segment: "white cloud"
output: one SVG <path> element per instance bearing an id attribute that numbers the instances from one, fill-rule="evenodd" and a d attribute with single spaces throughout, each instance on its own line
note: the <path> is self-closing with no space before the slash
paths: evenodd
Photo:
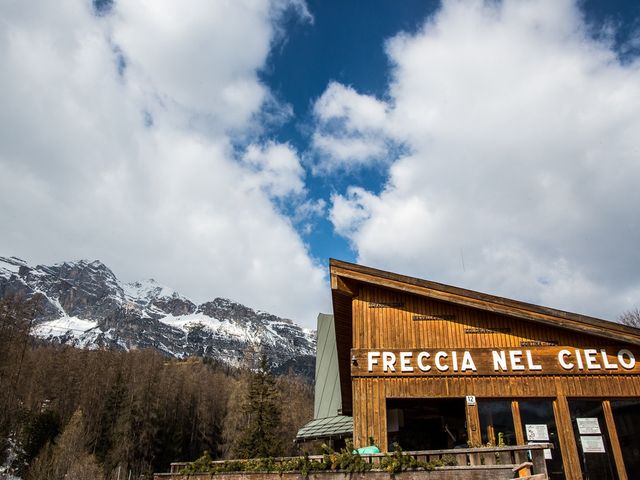
<path id="1" fill-rule="evenodd" d="M 313 168 L 314 173 L 323 174 L 343 170 L 352 170 L 384 161 L 387 150 L 387 143 L 381 134 L 387 117 L 386 104 L 371 96 L 359 94 L 351 88 L 335 82 L 331 82 L 321 97 L 316 100 L 313 109 L 314 116 L 318 123 L 317 130 L 312 137 L 312 149 L 316 159 Z"/>
<path id="2" fill-rule="evenodd" d="M 266 94 L 266 88 L 257 81 L 256 68 L 263 63 L 269 50 L 272 30 L 268 17 L 271 4 L 267 2 L 238 1 L 215 6 L 206 0 L 193 0 L 182 7 L 169 0 L 115 2 L 115 13 L 108 17 L 111 24 L 113 41 L 124 51 L 129 74 L 140 82 L 140 87 L 165 102 L 182 108 L 191 114 L 199 114 L 211 118 L 210 125 L 227 127 L 242 127 L 260 106 Z M 242 48 L 234 48 L 238 41 L 242 41 Z"/>
<path id="3" fill-rule="evenodd" d="M 268 194 L 274 197 L 285 197 L 289 195 L 300 194 L 304 193 L 304 171 L 301 165 L 297 154 L 289 144 L 277 144 L 271 141 L 264 145 L 249 145 L 243 158 L 245 162 L 256 170 L 256 174 L 249 178 L 249 184 L 256 183 L 266 190 Z"/>
<path id="4" fill-rule="evenodd" d="M 636 187 L 640 174 L 640 116 L 640 62 L 621 64 L 609 44 L 591 39 L 578 8 L 571 2 L 543 1 L 519 2 L 450 1 L 415 34 L 399 34 L 387 43 L 387 53 L 394 66 L 383 118 L 374 122 L 382 138 L 405 145 L 409 154 L 393 162 L 385 189 L 378 195 L 354 189 L 333 198 L 332 217 L 337 231 L 353 243 L 361 263 L 575 311 L 612 318 L 640 301 L 640 249 L 640 190 Z M 353 114 L 353 93 L 336 101 L 322 111 L 345 116 L 343 124 L 361 125 L 362 114 Z"/>
<path id="5" fill-rule="evenodd" d="M 314 105 L 314 114 L 320 121 L 327 122 L 334 119 L 343 120 L 346 128 L 352 131 L 374 130 L 382 128 L 386 119 L 386 105 L 380 101 L 371 96 L 359 94 L 352 88 L 336 82 L 331 82 L 323 94 Z"/>
<path id="6" fill-rule="evenodd" d="M 223 295 L 312 326 L 318 310 L 329 307 L 324 270 L 313 261 L 290 220 L 280 214 L 272 199 L 292 194 L 304 197 L 301 167 L 296 153 L 287 145 L 253 143 L 243 155 L 234 152 L 232 134 L 252 131 L 264 105 L 274 101 L 255 73 L 264 63 L 277 28 L 277 16 L 288 2 L 248 1 L 224 2 L 117 1 L 111 14 L 98 18 L 91 12 L 89 2 L 78 0 L 52 4 L 43 0 L 38 5 L 9 2 L 0 7 L 3 22 L 0 31 L 0 88 L 3 98 L 0 113 L 0 198 L 0 251 L 43 263 L 78 258 L 100 258 L 126 281 L 149 275 L 200 301 Z M 125 58 L 126 70 L 118 75 L 119 53 Z"/>
<path id="7" fill-rule="evenodd" d="M 350 237 L 354 235 L 366 220 L 370 219 L 370 213 L 373 209 L 374 205 L 378 199 L 374 195 L 359 187 L 348 187 L 348 189 L 345 196 L 334 194 L 331 199 L 332 205 L 330 213 L 330 219 L 337 233 L 346 237 Z"/>
<path id="8" fill-rule="evenodd" d="M 312 144 L 321 160 L 316 166 L 316 171 L 321 173 L 323 172 L 337 170 L 341 168 L 349 169 L 364 165 L 369 165 L 386 153 L 386 147 L 384 139 L 367 137 L 357 134 L 354 136 L 347 136 L 325 135 L 319 133 L 315 133 L 312 138 Z"/>

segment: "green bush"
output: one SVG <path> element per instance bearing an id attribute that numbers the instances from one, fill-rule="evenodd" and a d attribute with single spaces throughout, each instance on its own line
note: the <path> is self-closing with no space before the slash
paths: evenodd
<path id="1" fill-rule="evenodd" d="M 201 457 L 183 469 L 180 473 L 184 474 L 207 473 L 252 472 L 272 472 L 276 473 L 291 472 L 299 472 L 306 477 L 310 472 L 325 471 L 340 471 L 352 473 L 360 473 L 376 469 L 383 470 L 391 474 L 409 470 L 421 470 L 430 471 L 436 468 L 456 464 L 453 455 L 443 456 L 442 459 L 425 462 L 419 461 L 409 455 L 405 455 L 399 445 L 394 444 L 394 452 L 383 456 L 379 464 L 370 463 L 354 450 L 352 442 L 348 442 L 344 448 L 337 453 L 323 444 L 323 457 L 322 461 L 310 459 L 308 454 L 279 462 L 272 458 L 261 458 L 245 460 L 230 460 L 220 463 L 214 463 L 207 452 Z"/>

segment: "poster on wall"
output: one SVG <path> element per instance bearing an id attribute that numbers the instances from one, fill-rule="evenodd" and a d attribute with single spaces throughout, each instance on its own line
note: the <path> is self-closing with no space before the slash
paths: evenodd
<path id="1" fill-rule="evenodd" d="M 600 431 L 599 423 L 597 418 L 593 417 L 594 418 L 576 418 L 579 434 L 586 435 L 601 434 L 601 429 Z"/>
<path id="2" fill-rule="evenodd" d="M 591 435 L 593 436 L 580 436 L 581 445 L 584 453 L 605 453 L 605 449 L 603 439 L 603 437 L 599 435 L 597 436 Z"/>
<path id="3" fill-rule="evenodd" d="M 548 429 L 546 424 L 526 424 L 525 428 L 527 440 L 532 441 L 549 441 Z"/>

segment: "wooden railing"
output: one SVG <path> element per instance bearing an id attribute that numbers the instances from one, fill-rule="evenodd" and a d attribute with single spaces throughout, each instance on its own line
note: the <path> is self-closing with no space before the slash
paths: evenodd
<path id="1" fill-rule="evenodd" d="M 454 458 L 457 467 L 464 467 L 473 466 L 481 468 L 485 466 L 491 468 L 491 466 L 511 466 L 515 469 L 526 463 L 531 474 L 542 475 L 537 478 L 547 478 L 547 470 L 544 455 L 544 449 L 552 448 L 552 444 L 533 444 L 524 446 L 487 447 L 438 450 L 414 451 L 403 452 L 403 455 L 414 457 L 418 461 L 428 462 L 445 458 Z M 387 454 L 381 453 L 379 454 L 362 454 L 361 457 L 366 461 L 373 464 L 378 464 Z M 171 464 L 171 473 L 178 473 L 190 464 L 186 462 L 177 462 Z M 278 457 L 273 459 L 276 464 L 288 461 L 299 457 Z M 320 462 L 324 462 L 324 455 L 310 455 L 308 459 Z M 225 464 L 225 459 L 211 462 L 215 464 Z M 441 467 L 443 468 L 457 468 L 455 467 Z"/>

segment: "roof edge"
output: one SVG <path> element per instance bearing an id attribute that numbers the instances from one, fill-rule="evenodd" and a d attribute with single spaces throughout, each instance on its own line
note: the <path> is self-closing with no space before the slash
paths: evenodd
<path id="1" fill-rule="evenodd" d="M 571 326 L 582 325 L 589 328 L 587 333 L 600 336 L 613 332 L 626 337 L 617 340 L 640 344 L 640 329 L 607 320 L 552 308 L 480 292 L 431 281 L 394 273 L 370 267 L 330 258 L 329 263 L 331 276 L 340 276 L 363 283 L 369 284 L 420 295 L 421 291 L 426 296 L 454 303 L 513 316 L 541 323 L 553 324 L 554 326 L 575 329 Z M 375 279 L 388 280 L 383 284 L 374 281 Z M 561 322 L 552 323 L 553 318 Z M 410 288 L 400 288 L 403 284 Z M 464 301 L 469 298 L 472 302 Z"/>

